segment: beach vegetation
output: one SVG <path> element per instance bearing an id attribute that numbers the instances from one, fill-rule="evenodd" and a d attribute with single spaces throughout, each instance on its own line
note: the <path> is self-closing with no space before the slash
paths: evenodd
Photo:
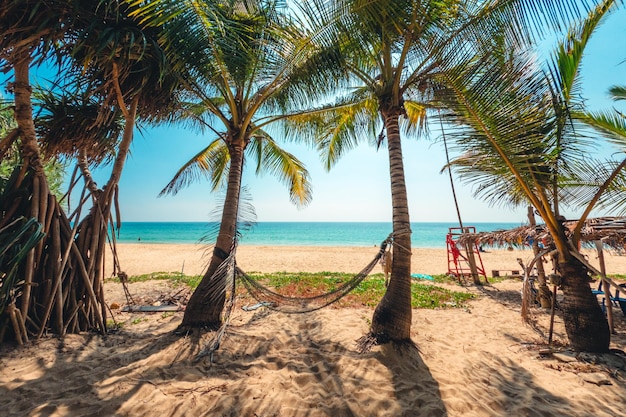
<path id="1" fill-rule="evenodd" d="M 303 298 L 325 294 L 336 290 L 337 286 L 353 278 L 353 274 L 334 272 L 280 272 L 270 273 L 250 272 L 248 276 L 283 296 Z M 454 291 L 432 284 L 427 284 L 414 281 L 411 285 L 411 308 L 415 309 L 454 308 L 466 308 L 469 300 L 475 298 L 474 294 L 463 291 Z M 332 305 L 338 308 L 361 307 L 376 307 L 386 290 L 384 274 L 379 273 L 370 275 L 348 294 Z M 173 286 L 186 285 L 195 290 L 202 276 L 188 276 L 177 273 L 162 273 L 145 274 L 129 277 L 129 283 L 155 280 L 168 280 Z M 240 285 L 237 289 L 237 299 L 240 304 L 253 304 L 260 300 L 256 300 Z"/>
<path id="2" fill-rule="evenodd" d="M 2 1 L 0 17 L 0 69 L 11 74 L 10 91 L 13 95 L 15 125 L 2 140 L 2 157 L 17 144 L 19 160 L 7 199 L 2 200 L 0 224 L 6 224 L 20 216 L 34 217 L 43 227 L 45 238 L 20 266 L 25 284 L 17 302 L 27 331 L 39 338 L 46 330 L 60 334 L 96 329 L 106 333 L 106 310 L 102 293 L 104 252 L 109 244 L 109 224 L 121 218 L 116 210 L 119 179 L 129 152 L 137 120 L 154 121 L 171 109 L 179 83 L 178 73 L 172 69 L 173 56 L 166 57 L 159 45 L 164 36 L 155 28 L 145 28 L 132 18 L 128 6 L 116 1 L 103 0 L 95 2 Z M 58 157 L 67 161 L 76 160 L 84 184 L 77 208 L 69 214 L 51 190 L 54 180 L 44 168 L 45 162 Z M 47 65 L 59 79 L 49 81 L 48 91 L 34 91 L 31 85 L 31 69 Z M 93 180 L 90 169 L 102 162 L 111 162 L 111 176 L 101 188 Z M 80 178 L 74 178 L 70 183 L 75 186 Z M 105 147 L 103 138 L 112 139 Z"/>
<path id="3" fill-rule="evenodd" d="M 2 157 L 0 160 L 0 190 L 4 189 L 15 169 L 21 167 L 22 162 L 19 150 L 20 148 L 20 141 L 18 137 L 11 145 L 7 143 L 2 145 L 8 147 L 0 149 L 0 154 Z M 44 161 L 43 168 L 49 183 L 50 191 L 59 201 L 63 195 L 62 185 L 66 174 L 66 168 L 65 164 L 60 158 L 53 156 Z M 0 138 L 6 138 L 9 133 L 17 127 L 13 113 L 10 109 L 14 103 L 3 99 L 0 94 Z"/>
<path id="4" fill-rule="evenodd" d="M 609 138 L 617 147 L 616 160 L 600 160 L 594 157 L 596 147 L 607 146 L 607 136 L 590 132 L 576 115 L 585 114 L 580 91 L 580 67 L 588 41 L 598 26 L 616 5 L 614 1 L 606 0 L 589 12 L 587 19 L 573 26 L 564 40 L 560 42 L 543 69 L 536 61 L 535 55 L 516 49 L 503 49 L 494 38 L 493 52 L 468 60 L 458 60 L 455 68 L 441 75 L 450 93 L 444 101 L 450 111 L 446 120 L 454 126 L 449 133 L 461 155 L 451 162 L 464 180 L 476 184 L 477 195 L 486 200 L 514 205 L 531 204 L 551 234 L 554 244 L 551 248 L 564 297 L 560 304 L 569 341 L 574 349 L 585 351 L 608 352 L 610 337 L 607 321 L 591 288 L 589 271 L 580 252 L 581 228 L 606 191 L 612 190 L 626 163 L 623 155 L 626 133 L 622 126 L 613 126 Z M 580 214 L 572 230 L 566 229 L 561 211 L 566 206 L 580 207 Z"/>
<path id="5" fill-rule="evenodd" d="M 107 327 L 107 329 L 110 329 L 111 331 L 115 331 L 120 329 L 124 327 L 125 323 L 124 321 L 117 321 L 113 319 L 107 319 L 106 323 Z"/>
<path id="6" fill-rule="evenodd" d="M 92 302 L 92 298 L 84 297 L 82 285 L 75 284 L 65 289 L 60 286 L 61 276 L 60 265 L 70 265 L 65 260 L 75 257 L 74 253 L 62 255 L 62 245 L 68 243 L 68 235 L 63 227 L 68 225 L 56 198 L 50 191 L 50 183 L 43 167 L 46 158 L 39 144 L 33 115 L 31 69 L 51 57 L 62 40 L 73 26 L 72 17 L 78 16 L 79 2 L 9 1 L 1 1 L 0 9 L 0 71 L 11 74 L 8 93 L 13 95 L 13 116 L 16 126 L 9 126 L 7 135 L 3 135 L 0 158 L 4 159 L 8 152 L 18 146 L 19 160 L 4 191 L 7 197 L 0 202 L 0 224 L 7 225 L 21 217 L 33 218 L 42 225 L 45 238 L 21 260 L 17 262 L 15 266 L 23 280 L 22 290 L 15 301 L 21 317 L 18 324 L 13 323 L 13 333 L 19 332 L 20 327 L 30 334 L 39 337 L 48 329 L 62 335 L 66 332 L 97 327 L 104 331 L 105 325 L 100 314 L 102 305 Z M 68 305 L 62 303 L 64 291 L 68 302 L 81 302 L 87 310 L 93 307 L 93 315 L 79 319 L 76 314 L 69 313 L 75 306 L 65 309 Z M 7 321 L 4 320 L 2 335 Z M 69 318 L 72 324 L 64 322 Z"/>

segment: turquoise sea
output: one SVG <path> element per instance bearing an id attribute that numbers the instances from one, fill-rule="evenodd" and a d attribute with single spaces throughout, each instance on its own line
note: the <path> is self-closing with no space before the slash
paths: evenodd
<path id="1" fill-rule="evenodd" d="M 239 245 L 306 246 L 357 246 L 364 247 L 378 245 L 388 236 L 392 229 L 391 223 L 379 222 L 259 222 L 250 229 L 244 232 Z M 216 224 L 197 222 L 124 222 L 120 230 L 118 242 L 127 243 L 137 242 L 144 243 L 213 243 L 216 235 Z M 459 227 L 454 223 L 412 223 L 412 246 L 424 248 L 445 248 L 445 237 L 450 227 Z M 475 227 L 477 231 L 491 231 L 518 227 L 522 223 L 476 223 L 463 225 Z"/>

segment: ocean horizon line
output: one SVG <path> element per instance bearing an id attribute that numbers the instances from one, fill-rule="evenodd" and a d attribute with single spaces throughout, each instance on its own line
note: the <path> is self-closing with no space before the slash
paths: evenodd
<path id="1" fill-rule="evenodd" d="M 288 246 L 338 246 L 369 247 L 381 244 L 392 231 L 392 222 L 257 222 L 241 231 L 239 245 Z M 218 222 L 121 222 L 117 239 L 118 243 L 176 243 L 209 244 L 215 240 Z M 458 228 L 458 222 L 412 222 L 412 246 L 426 248 L 446 248 L 445 240 L 450 228 Z M 477 232 L 507 229 L 521 226 L 518 222 L 479 222 L 471 224 L 467 223 L 463 227 L 473 227 Z"/>
<path id="2" fill-rule="evenodd" d="M 254 224 L 257 223 L 387 223 L 391 225 L 392 221 L 362 220 L 364 221 L 340 220 L 277 220 L 268 220 L 264 221 L 250 222 Z M 139 221 L 135 220 L 127 220 L 121 222 L 121 224 L 134 223 L 201 223 L 210 224 L 219 223 L 219 221 L 189 220 L 143 220 Z M 464 225 L 483 224 L 515 224 L 524 225 L 528 222 L 520 221 L 463 221 Z M 412 224 L 430 224 L 434 223 L 439 224 L 454 224 L 458 225 L 458 220 L 456 221 L 411 221 Z"/>

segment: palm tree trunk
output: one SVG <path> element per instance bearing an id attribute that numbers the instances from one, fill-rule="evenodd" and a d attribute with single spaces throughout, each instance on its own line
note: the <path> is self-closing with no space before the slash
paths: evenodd
<path id="1" fill-rule="evenodd" d="M 104 302 L 103 285 L 104 281 L 103 272 L 104 259 L 105 255 L 110 217 L 113 203 L 114 193 L 118 186 L 134 135 L 135 122 L 138 106 L 138 97 L 132 101 L 129 110 L 125 112 L 125 122 L 123 134 L 112 169 L 109 179 L 103 189 L 99 190 L 92 181 L 91 174 L 84 162 L 84 158 L 80 157 L 79 164 L 86 179 L 86 187 L 92 191 L 93 205 L 89 214 L 82 220 L 78 230 L 80 231 L 76 239 L 77 245 L 83 259 L 90 282 L 91 287 L 98 301 L 97 305 L 91 307 L 94 309 L 99 308 L 104 321 L 106 324 L 106 308 Z M 98 314 L 92 309 L 94 315 Z"/>
<path id="2" fill-rule="evenodd" d="M 375 310 L 370 331 L 380 344 L 389 341 L 404 342 L 410 340 L 410 330 L 412 317 L 411 300 L 411 238 L 410 221 L 401 143 L 398 120 L 399 116 L 396 112 L 384 113 L 388 144 L 393 212 L 393 255 L 390 281 L 385 294 Z"/>
<path id="3" fill-rule="evenodd" d="M 575 350 L 593 352 L 605 352 L 609 351 L 610 335 L 607 321 L 600 307 L 596 297 L 592 292 L 589 284 L 590 280 L 583 265 L 577 260 L 570 256 L 568 261 L 559 263 L 559 271 L 563 279 L 562 287 L 565 298 L 561 304 L 566 332 L 571 345 Z"/>
<path id="4" fill-rule="evenodd" d="M 219 231 L 210 264 L 200 283 L 190 298 L 180 328 L 184 329 L 204 327 L 202 328 L 217 329 L 222 323 L 221 315 L 225 301 L 225 281 L 224 277 L 213 276 L 221 263 L 231 252 L 236 233 L 244 155 L 244 147 L 239 145 L 229 145 L 230 158 L 231 156 L 227 189 Z"/>

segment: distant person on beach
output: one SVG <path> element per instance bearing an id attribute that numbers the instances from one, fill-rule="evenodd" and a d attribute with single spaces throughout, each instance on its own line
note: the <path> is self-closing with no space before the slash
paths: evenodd
<path id="1" fill-rule="evenodd" d="M 141 241 L 141 239 L 142 238 L 138 237 L 138 241 Z"/>

